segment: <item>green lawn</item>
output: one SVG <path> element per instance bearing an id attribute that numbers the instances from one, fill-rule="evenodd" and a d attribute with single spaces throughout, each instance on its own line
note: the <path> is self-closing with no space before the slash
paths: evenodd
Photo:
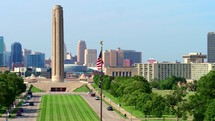
<path id="1" fill-rule="evenodd" d="M 92 109 L 80 95 L 46 95 L 42 97 L 42 99 L 40 107 L 40 111 L 37 118 L 37 121 L 99 121 L 99 117 L 96 114 Z"/>
<path id="2" fill-rule="evenodd" d="M 74 90 L 73 92 L 89 92 L 90 90 L 87 85 L 85 85 L 81 86 L 81 87 Z"/>
<path id="3" fill-rule="evenodd" d="M 152 92 L 155 93 L 159 94 L 160 95 L 164 96 L 168 94 L 172 94 L 170 93 L 174 91 L 172 90 L 164 90 L 152 89 Z M 190 96 L 195 94 L 195 92 L 189 91 L 188 91 L 187 92 L 187 93 L 185 97 L 183 98 L 188 99 L 189 97 Z"/>
<path id="4" fill-rule="evenodd" d="M 36 86 L 31 85 L 29 92 L 30 91 L 33 93 L 38 92 L 42 92 L 44 91 L 40 89 L 35 87 Z"/>

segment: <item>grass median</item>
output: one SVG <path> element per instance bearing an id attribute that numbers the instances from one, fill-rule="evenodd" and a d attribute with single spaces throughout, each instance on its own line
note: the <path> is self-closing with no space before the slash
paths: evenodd
<path id="1" fill-rule="evenodd" d="M 80 95 L 46 95 L 42 97 L 42 99 L 39 112 L 37 119 L 37 121 L 99 121 L 99 117 L 96 114 L 92 109 Z"/>

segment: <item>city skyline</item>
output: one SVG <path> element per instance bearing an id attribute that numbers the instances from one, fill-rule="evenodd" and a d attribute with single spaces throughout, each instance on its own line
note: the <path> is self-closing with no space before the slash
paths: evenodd
<path id="1" fill-rule="evenodd" d="M 60 4 L 64 9 L 64 30 L 65 42 L 68 52 L 72 52 L 72 55 L 77 55 L 77 44 L 79 40 L 83 40 L 86 42 L 87 48 L 99 50 L 100 46 L 99 44 L 100 40 L 104 40 L 104 50 L 115 49 L 119 47 L 125 50 L 136 50 L 142 52 L 142 60 L 144 62 L 150 58 L 154 58 L 159 61 L 173 61 L 177 60 L 182 61 L 182 55 L 191 52 L 200 52 L 207 55 L 207 33 L 215 31 L 214 21 L 215 17 L 214 9 L 213 7 L 214 1 L 169 1 L 138 1 L 134 2 L 128 1 L 121 2 L 113 1 L 63 1 L 42 1 L 32 2 L 20 1 L 1 1 L 0 6 L 1 10 L 0 14 L 3 18 L 0 23 L 0 36 L 3 36 L 6 46 L 7 51 L 10 50 L 10 47 L 13 42 L 20 42 L 24 48 L 42 52 L 46 54 L 46 58 L 51 58 L 51 9 L 53 5 Z"/>

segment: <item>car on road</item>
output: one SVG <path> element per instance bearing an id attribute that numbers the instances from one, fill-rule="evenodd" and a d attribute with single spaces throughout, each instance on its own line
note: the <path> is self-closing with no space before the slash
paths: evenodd
<path id="1" fill-rule="evenodd" d="M 16 116 L 22 116 L 22 112 L 20 111 L 19 110 L 16 114 Z"/>
<path id="2" fill-rule="evenodd" d="M 113 108 L 110 104 L 107 108 L 108 111 L 113 111 Z"/>
<path id="3" fill-rule="evenodd" d="M 31 106 L 34 106 L 34 102 L 29 102 L 30 107 Z"/>
<path id="4" fill-rule="evenodd" d="M 19 110 L 17 111 L 24 112 L 24 109 L 23 108 L 19 108 Z"/>
<path id="5" fill-rule="evenodd" d="M 91 97 L 95 97 L 95 93 L 91 93 L 90 95 Z"/>
<path id="6" fill-rule="evenodd" d="M 23 102 L 22 105 L 23 106 L 27 106 L 29 104 L 27 102 Z"/>
<path id="7" fill-rule="evenodd" d="M 95 100 L 100 100 L 99 96 L 96 96 Z"/>

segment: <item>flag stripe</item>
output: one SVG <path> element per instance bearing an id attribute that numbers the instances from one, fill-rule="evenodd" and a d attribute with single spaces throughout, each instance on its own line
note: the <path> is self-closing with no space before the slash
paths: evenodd
<path id="1" fill-rule="evenodd" d="M 100 70 L 101 70 L 103 62 L 102 61 L 102 53 L 101 51 L 97 60 L 97 64 L 96 62 L 97 66 L 97 69 Z"/>

